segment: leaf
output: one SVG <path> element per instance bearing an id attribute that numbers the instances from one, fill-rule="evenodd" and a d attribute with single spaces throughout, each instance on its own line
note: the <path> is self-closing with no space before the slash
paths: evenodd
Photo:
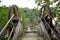
<path id="1" fill-rule="evenodd" d="M 59 0 L 54 0 L 54 2 L 55 2 Z"/>
<path id="2" fill-rule="evenodd" d="M 50 1 L 48 0 L 44 0 L 47 5 L 50 5 Z"/>

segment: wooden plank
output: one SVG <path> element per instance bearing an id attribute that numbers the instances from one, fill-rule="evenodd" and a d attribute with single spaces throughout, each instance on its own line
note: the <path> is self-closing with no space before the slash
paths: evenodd
<path id="1" fill-rule="evenodd" d="M 21 22 L 19 21 L 16 28 L 14 35 L 12 40 L 17 40 L 18 35 L 21 35 L 23 32 L 23 28 Z"/>
<path id="2" fill-rule="evenodd" d="M 39 34 L 41 35 L 46 39 L 51 40 L 48 33 L 47 34 L 47 30 L 46 30 L 44 25 L 42 21 L 41 20 L 38 27 L 40 27 L 40 29 L 38 29 Z"/>
<path id="3" fill-rule="evenodd" d="M 43 40 L 42 36 L 41 38 L 37 33 L 26 33 L 21 37 L 19 36 L 17 40 Z"/>

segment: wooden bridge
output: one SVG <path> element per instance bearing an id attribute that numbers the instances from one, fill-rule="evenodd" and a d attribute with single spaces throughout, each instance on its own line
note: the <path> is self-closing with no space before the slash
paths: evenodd
<path id="1" fill-rule="evenodd" d="M 8 17 L 8 21 L 4 27 L 0 32 L 0 40 L 5 40 L 4 38 L 8 38 L 6 40 L 60 40 L 60 34 L 59 30 L 58 30 L 53 26 L 52 21 L 53 17 L 52 19 L 52 13 L 49 6 L 47 5 L 43 5 L 39 12 L 38 26 L 36 30 L 32 30 L 28 31 L 23 29 L 21 17 L 20 19 L 19 16 L 18 7 L 16 5 L 12 5 L 9 10 Z M 48 13 L 47 14 L 45 13 L 46 9 Z"/>

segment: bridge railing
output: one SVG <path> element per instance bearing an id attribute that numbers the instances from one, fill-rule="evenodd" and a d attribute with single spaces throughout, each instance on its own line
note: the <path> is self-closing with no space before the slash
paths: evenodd
<path id="1" fill-rule="evenodd" d="M 51 32 L 51 36 L 52 38 L 55 34 L 55 39 L 60 40 L 60 34 L 59 30 L 55 29 L 57 28 L 52 29 L 48 23 L 47 23 L 45 19 L 44 18 L 45 24 L 45 26 L 48 28 L 50 28 Z M 48 26 L 49 27 L 47 27 L 47 26 Z"/>
<path id="2" fill-rule="evenodd" d="M 2 34 L 6 29 L 7 28 L 9 23 L 10 23 L 14 16 L 14 13 L 12 16 L 8 21 L 2 30 L 1 29 L 0 36 L 2 35 Z"/>
<path id="3" fill-rule="evenodd" d="M 36 30 L 38 30 L 38 34 L 45 40 L 51 40 L 51 39 L 48 33 L 42 20 L 41 19 L 38 25 L 38 29 Z"/>
<path id="4" fill-rule="evenodd" d="M 14 14 L 13 14 L 4 27 L 0 32 L 0 40 L 4 39 L 4 38 L 6 35 L 7 31 L 6 30 L 9 24 L 13 18 L 14 16 Z M 12 27 L 12 33 L 13 31 L 14 27 L 13 29 Z M 10 35 L 11 37 L 11 32 Z M 9 36 L 9 38 L 10 38 L 10 37 Z"/>
<path id="5" fill-rule="evenodd" d="M 14 35 L 12 40 L 18 40 L 19 36 L 22 36 L 23 32 L 23 30 L 22 23 L 19 21 L 16 27 Z"/>
<path id="6" fill-rule="evenodd" d="M 18 34 L 22 34 L 23 30 L 22 24 L 20 18 L 19 17 L 18 10 L 16 5 L 12 5 L 10 8 L 8 16 L 9 21 L 8 19 L 8 21 L 4 27 L 0 32 L 0 40 L 16 40 L 18 36 Z"/>
<path id="7" fill-rule="evenodd" d="M 48 35 L 46 35 L 48 37 L 49 36 L 49 38 L 48 38 L 49 40 L 53 40 L 53 39 L 60 40 L 60 32 L 53 26 L 52 21 L 53 18 L 52 18 L 52 13 L 50 8 L 49 5 L 47 5 L 46 4 L 42 6 L 41 10 L 40 10 L 39 18 L 41 18 L 39 19 L 39 24 L 40 26 L 39 27 L 41 28 L 39 30 L 41 30 L 42 33 L 39 33 L 39 34 L 43 34 L 44 35 L 44 32 L 43 32 L 44 30 L 43 29 L 45 29 L 47 32 L 46 32 Z M 42 23 L 40 22 L 40 19 L 41 19 Z M 42 27 L 41 27 L 41 24 L 42 24 Z M 46 11 L 47 9 L 48 11 Z M 45 26 L 43 27 L 43 25 Z M 42 29 L 42 27 L 44 28 Z M 43 24 L 42 23 L 43 23 Z M 40 31 L 39 31 L 40 32 Z M 53 36 L 54 36 L 54 37 Z"/>

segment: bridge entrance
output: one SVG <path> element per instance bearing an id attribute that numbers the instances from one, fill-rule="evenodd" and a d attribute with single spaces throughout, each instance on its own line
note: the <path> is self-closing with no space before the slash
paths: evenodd
<path id="1" fill-rule="evenodd" d="M 54 27 L 52 23 L 52 19 L 53 19 L 51 10 L 49 6 L 47 5 L 43 5 L 39 12 L 39 17 L 38 21 L 37 19 L 38 23 L 37 29 L 34 29 L 30 27 L 26 27 L 28 28 L 25 30 L 24 30 L 22 25 L 23 21 L 22 21 L 20 17 L 19 19 L 19 15 L 18 8 L 16 5 L 12 5 L 9 10 L 8 17 L 8 21 L 2 30 L 1 29 L 0 36 L 0 40 L 4 40 L 4 38 L 7 38 L 7 40 L 60 40 L 60 34 L 59 30 L 58 30 Z M 46 12 L 47 9 L 47 14 Z M 25 10 L 25 12 L 26 12 L 26 11 Z"/>

